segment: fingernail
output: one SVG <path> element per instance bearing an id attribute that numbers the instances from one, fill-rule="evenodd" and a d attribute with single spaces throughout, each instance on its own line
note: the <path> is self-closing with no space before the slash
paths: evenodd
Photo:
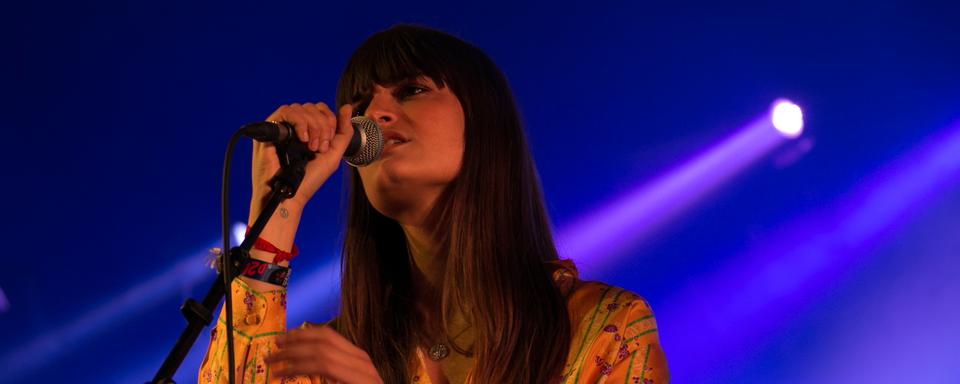
<path id="1" fill-rule="evenodd" d="M 326 152 L 330 148 L 330 144 L 329 140 L 326 140 L 325 142 L 324 140 L 321 146 L 321 150 L 322 152 Z"/>

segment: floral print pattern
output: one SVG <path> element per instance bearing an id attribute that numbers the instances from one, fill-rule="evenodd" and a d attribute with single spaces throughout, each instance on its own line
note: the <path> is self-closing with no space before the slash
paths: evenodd
<path id="1" fill-rule="evenodd" d="M 667 383 L 669 379 L 665 358 L 659 344 L 656 324 L 651 310 L 647 302 L 634 293 L 601 283 L 578 280 L 576 268 L 570 260 L 551 262 L 555 284 L 567 298 L 567 304 L 574 332 L 566 364 L 560 378 L 563 384 L 596 383 L 619 383 L 652 384 Z M 282 289 L 266 292 L 255 292 L 239 279 L 234 282 L 232 292 L 235 302 L 242 302 L 246 314 L 237 317 L 257 319 L 252 322 L 239 321 L 234 333 L 238 373 L 236 382 L 247 384 L 319 384 L 327 382 L 320 377 L 272 377 L 263 360 L 270 350 L 276 350 L 275 337 L 286 332 L 286 290 Z M 198 375 L 198 383 L 227 383 L 225 337 L 218 337 L 225 329 L 225 316 L 222 310 L 216 326 L 211 332 L 210 344 Z M 423 354 L 417 354 L 421 362 L 409 378 L 416 384 L 431 384 L 423 362 Z"/>

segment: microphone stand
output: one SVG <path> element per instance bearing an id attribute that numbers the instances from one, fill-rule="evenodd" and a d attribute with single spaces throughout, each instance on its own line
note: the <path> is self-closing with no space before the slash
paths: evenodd
<path id="1" fill-rule="evenodd" d="M 170 352 L 150 383 L 157 384 L 174 384 L 173 377 L 197 339 L 201 331 L 213 321 L 213 311 L 229 289 L 229 283 L 241 273 L 241 269 L 249 259 L 249 251 L 280 203 L 284 200 L 294 196 L 305 174 L 305 164 L 316 156 L 305 145 L 294 137 L 285 143 L 277 143 L 275 147 L 280 161 L 280 169 L 270 181 L 271 191 L 263 208 L 241 245 L 231 248 L 228 253 L 218 257 L 218 276 L 201 303 L 191 298 L 186 300 L 180 309 L 188 323 Z M 232 331 L 232 326 L 228 325 L 228 337 Z M 230 278 L 225 280 L 225 272 Z M 228 267 L 224 269 L 225 262 Z"/>

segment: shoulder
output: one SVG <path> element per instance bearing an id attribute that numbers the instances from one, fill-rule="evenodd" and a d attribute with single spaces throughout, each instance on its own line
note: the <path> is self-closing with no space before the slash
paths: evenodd
<path id="1" fill-rule="evenodd" d="M 579 325 L 585 330 L 596 329 L 602 323 L 607 330 L 606 325 L 630 324 L 630 330 L 636 330 L 638 325 L 644 328 L 639 331 L 655 331 L 656 327 L 652 309 L 646 300 L 636 293 L 623 288 L 612 286 L 602 282 L 580 280 L 574 263 L 568 259 L 548 263 L 550 267 L 554 282 L 566 299 L 572 327 L 576 330 Z"/>
<path id="2" fill-rule="evenodd" d="M 653 312 L 648 302 L 639 295 L 626 289 L 592 281 L 578 281 L 575 288 L 568 297 L 567 303 L 574 335 L 572 347 L 592 341 L 596 343 L 621 344 L 625 343 L 630 347 L 636 347 L 639 343 L 657 339 L 657 326 Z M 588 346 L 580 345 L 581 349 Z"/>
<path id="3" fill-rule="evenodd" d="M 554 280 L 566 297 L 571 324 L 571 336 L 570 349 L 564 373 L 567 383 L 595 382 L 602 377 L 609 379 L 614 377 L 637 378 L 642 382 L 664 382 L 669 380 L 664 356 L 660 346 L 656 320 L 648 302 L 637 293 L 601 282 L 579 280 L 573 262 L 565 261 L 554 273 Z M 566 274 L 566 281 L 561 285 L 562 279 L 558 279 L 558 273 Z"/>

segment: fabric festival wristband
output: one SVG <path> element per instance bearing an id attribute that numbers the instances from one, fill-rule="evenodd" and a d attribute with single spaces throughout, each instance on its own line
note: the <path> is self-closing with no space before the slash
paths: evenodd
<path id="1" fill-rule="evenodd" d="M 253 249 L 259 250 L 275 254 L 273 261 L 274 264 L 278 264 L 283 261 L 290 261 L 299 254 L 299 250 L 294 244 L 293 247 L 292 252 L 287 252 L 280 249 L 265 239 L 258 237 L 253 244 Z M 249 234 L 250 228 L 248 225 L 246 232 L 246 234 Z"/>
<path id="2" fill-rule="evenodd" d="M 280 286 L 285 288 L 288 282 L 291 269 L 286 267 L 251 258 L 242 268 L 240 275 L 249 278 Z"/>

